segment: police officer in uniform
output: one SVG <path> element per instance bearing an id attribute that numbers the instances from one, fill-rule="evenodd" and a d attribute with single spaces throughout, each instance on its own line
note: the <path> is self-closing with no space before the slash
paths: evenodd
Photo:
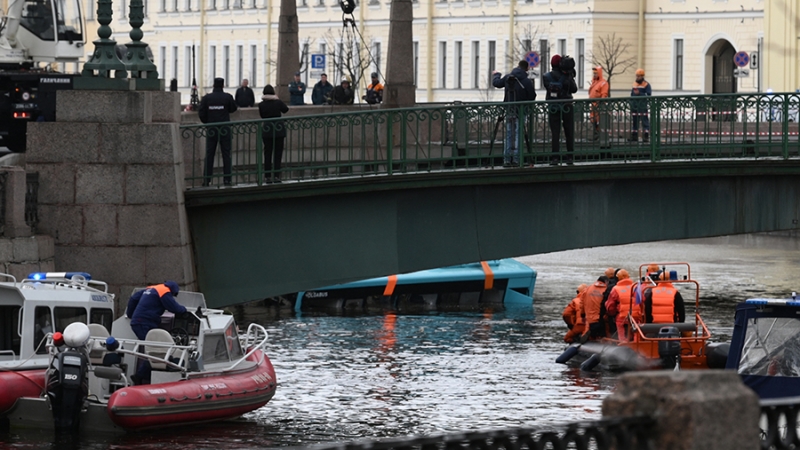
<path id="1" fill-rule="evenodd" d="M 209 186 L 214 166 L 214 158 L 218 141 L 222 152 L 224 177 L 224 185 L 231 186 L 231 147 L 232 139 L 230 127 L 224 126 L 208 127 L 208 132 L 206 140 L 205 168 L 203 186 Z M 204 123 L 230 122 L 230 113 L 237 111 L 237 106 L 232 95 L 223 91 L 224 83 L 224 78 L 214 78 L 213 91 L 202 98 L 199 109 L 199 119 Z"/>

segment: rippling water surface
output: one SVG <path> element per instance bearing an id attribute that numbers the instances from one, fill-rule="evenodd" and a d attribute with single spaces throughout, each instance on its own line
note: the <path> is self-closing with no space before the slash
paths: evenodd
<path id="1" fill-rule="evenodd" d="M 800 240 L 795 237 L 757 235 L 585 249 L 518 258 L 538 271 L 534 309 L 494 312 L 473 312 L 347 317 L 328 316 L 269 319 L 256 309 L 245 310 L 240 321 L 256 321 L 266 326 L 271 336 L 267 351 L 275 367 L 280 387 L 271 403 L 235 422 L 119 436 L 84 436 L 76 440 L 58 441 L 46 433 L 12 431 L 0 435 L 0 447 L 29 448 L 160 449 L 179 447 L 183 449 L 251 449 L 346 441 L 365 438 L 521 426 L 532 426 L 599 418 L 602 399 L 614 389 L 615 373 L 584 373 L 553 362 L 565 347 L 561 340 L 565 330 L 560 314 L 578 284 L 592 282 L 608 266 L 623 267 L 635 274 L 640 263 L 680 261 L 690 262 L 693 277 L 701 283 L 701 312 L 717 341 L 730 338 L 735 304 L 745 298 L 763 296 L 783 297 L 800 288 L 798 269 Z"/>

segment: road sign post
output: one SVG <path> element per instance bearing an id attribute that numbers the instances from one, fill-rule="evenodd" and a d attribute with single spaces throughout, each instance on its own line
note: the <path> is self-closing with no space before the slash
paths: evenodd
<path id="1" fill-rule="evenodd" d="M 540 62 L 540 56 L 537 52 L 533 51 L 529 51 L 525 56 L 525 60 L 529 63 L 529 68 L 534 68 L 538 66 Z"/>
<path id="2" fill-rule="evenodd" d="M 739 67 L 742 68 L 746 66 L 750 63 L 750 58 L 747 52 L 743 51 L 740 51 L 735 54 L 734 59 L 735 64 Z"/>

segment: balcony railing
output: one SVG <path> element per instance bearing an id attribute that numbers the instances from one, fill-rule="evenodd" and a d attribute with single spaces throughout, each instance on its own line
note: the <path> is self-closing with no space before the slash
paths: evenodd
<path id="1" fill-rule="evenodd" d="M 276 176 L 284 181 L 389 175 L 417 172 L 468 170 L 497 170 L 502 169 L 506 119 L 510 115 L 521 117 L 517 145 L 520 155 L 515 165 L 520 168 L 573 160 L 578 163 L 651 162 L 676 160 L 786 158 L 798 156 L 798 119 L 800 115 L 800 94 L 788 93 L 600 99 L 565 101 L 540 101 L 521 103 L 472 103 L 422 106 L 402 109 L 384 109 L 260 120 L 182 126 L 187 186 L 196 187 L 202 185 L 206 138 L 210 133 L 232 138 L 233 183 L 263 185 Z M 549 120 L 559 118 L 566 110 L 574 113 L 574 155 L 568 155 L 561 131 L 559 153 L 553 153 Z M 286 135 L 281 170 L 265 173 L 264 146 L 277 130 L 285 130 Z M 217 149 L 211 183 L 219 186 L 223 181 L 221 151 Z M 646 137 L 642 121 L 646 116 L 651 123 Z M 635 118 L 639 123 L 637 140 L 632 140 Z"/>

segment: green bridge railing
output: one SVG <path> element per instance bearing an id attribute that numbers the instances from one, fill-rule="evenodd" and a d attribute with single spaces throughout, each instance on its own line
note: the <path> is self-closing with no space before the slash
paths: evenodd
<path id="1" fill-rule="evenodd" d="M 282 181 L 394 175 L 402 173 L 502 169 L 506 114 L 513 112 L 522 117 L 518 147 L 520 151 L 519 168 L 566 161 L 568 156 L 562 131 L 560 153 L 552 153 L 549 116 L 574 108 L 575 144 L 574 159 L 575 163 L 686 160 L 725 158 L 750 159 L 769 157 L 784 158 L 799 156 L 798 119 L 800 112 L 800 93 L 692 96 L 600 99 L 549 102 L 541 101 L 521 103 L 460 103 L 399 109 L 382 109 L 213 124 L 187 125 L 181 127 L 186 165 L 187 188 L 202 186 L 206 138 L 210 133 L 231 134 L 233 184 L 263 185 L 278 176 Z M 286 135 L 281 170 L 265 173 L 263 146 L 276 129 L 285 129 Z M 631 141 L 635 112 L 643 109 L 633 101 L 644 102 L 650 122 L 649 140 L 645 142 L 641 123 L 637 141 Z M 217 149 L 211 186 L 223 185 L 221 151 Z"/>

